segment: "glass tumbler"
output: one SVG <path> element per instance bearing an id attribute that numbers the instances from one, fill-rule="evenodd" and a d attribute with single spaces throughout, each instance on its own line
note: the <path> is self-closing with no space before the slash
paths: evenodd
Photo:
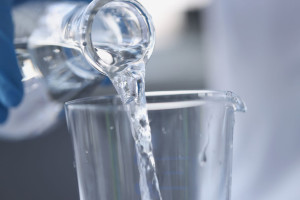
<path id="1" fill-rule="evenodd" d="M 230 194 L 233 134 L 235 111 L 244 112 L 246 108 L 242 100 L 232 92 L 202 91 L 174 91 L 172 92 L 155 92 L 147 93 L 147 102 L 148 112 L 152 134 L 153 151 L 156 164 L 156 168 L 161 194 L 163 200 L 230 200 Z M 129 120 L 120 100 L 117 96 L 109 96 L 105 97 L 93 97 L 67 102 L 65 106 L 69 132 L 72 134 L 80 196 L 80 200 L 137 200 L 141 199 L 137 161 L 135 146 L 130 127 Z"/>

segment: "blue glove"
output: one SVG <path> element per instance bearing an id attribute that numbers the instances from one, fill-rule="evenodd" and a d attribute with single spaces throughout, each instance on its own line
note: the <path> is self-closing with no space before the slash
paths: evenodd
<path id="1" fill-rule="evenodd" d="M 13 29 L 13 24 L 11 14 L 11 9 L 13 5 L 24 3 L 27 0 L 0 0 L 0 123 L 3 123 L 7 119 L 9 108 L 17 106 L 21 102 L 24 92 L 22 81 L 22 76 L 18 67 L 13 41 L 14 30 Z M 90 0 L 86 0 L 84 1 L 90 2 Z M 79 0 L 72 0 L 75 1 L 81 1 Z M 37 0 L 31 0 L 34 1 L 39 1 Z M 38 0 L 41 1 L 46 1 L 44 0 Z"/>
<path id="2" fill-rule="evenodd" d="M 13 43 L 13 25 L 11 15 L 11 0 L 1 0 L 0 3 L 0 123 L 4 122 L 8 116 L 8 112 L 9 108 L 16 106 L 21 102 L 23 95 L 23 86 L 21 81 L 22 77 L 20 71 L 18 67 L 16 56 Z"/>

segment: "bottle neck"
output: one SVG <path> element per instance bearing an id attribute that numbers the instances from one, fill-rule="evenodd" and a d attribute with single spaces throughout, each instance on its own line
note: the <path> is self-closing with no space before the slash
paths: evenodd
<path id="1" fill-rule="evenodd" d="M 80 4 L 75 7 L 66 15 L 62 21 L 61 26 L 61 34 L 63 42 L 64 43 L 68 45 L 73 46 L 76 48 L 80 49 L 80 44 L 82 36 L 82 32 L 85 30 L 79 30 L 85 28 L 86 30 L 86 26 L 81 28 L 81 22 L 85 16 L 85 12 L 87 5 L 84 5 Z"/>
<path id="2" fill-rule="evenodd" d="M 128 61 L 133 65 L 141 61 L 146 62 L 149 58 L 151 56 L 155 41 L 155 32 L 151 17 L 141 4 L 134 0 L 95 0 L 83 7 L 76 7 L 68 16 L 63 23 L 63 39 L 65 43 L 73 46 L 78 49 L 93 68 L 106 75 L 120 71 L 123 71 L 127 66 Z"/>
<path id="3" fill-rule="evenodd" d="M 72 10 L 62 22 L 62 29 L 63 41 L 65 44 L 72 45 L 74 48 L 79 49 L 86 59 L 94 69 L 105 75 L 107 75 L 105 71 L 100 68 L 99 67 L 99 63 L 97 63 L 97 59 L 99 59 L 97 52 L 95 50 L 92 39 L 92 34 L 95 17 L 98 13 L 98 12 L 103 6 L 112 1 L 113 0 L 94 0 L 89 4 L 79 5 Z M 100 30 L 104 36 L 106 34 Z M 101 63 L 100 65 L 102 65 L 105 63 Z"/>

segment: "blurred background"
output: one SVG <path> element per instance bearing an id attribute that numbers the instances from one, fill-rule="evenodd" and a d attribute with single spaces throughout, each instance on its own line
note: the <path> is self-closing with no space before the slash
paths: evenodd
<path id="1" fill-rule="evenodd" d="M 299 16 L 300 2 L 296 0 L 183 0 L 166 0 L 162 1 L 154 0 L 139 0 L 152 15 L 156 29 L 156 47 L 146 69 L 146 91 L 196 89 L 231 90 L 242 97 L 248 106 L 247 114 L 238 114 L 236 124 L 234 145 L 232 200 L 298 200 L 300 196 L 300 191 L 297 187 L 300 183 L 300 142 L 300 91 L 300 25 Z M 0 140 L 0 199 L 11 200 L 54 200 L 79 199 L 71 140 L 62 114 L 61 121 L 46 134 L 36 138 L 19 141 Z M 105 88 L 96 94 L 108 94 L 114 91 L 110 88 Z"/>

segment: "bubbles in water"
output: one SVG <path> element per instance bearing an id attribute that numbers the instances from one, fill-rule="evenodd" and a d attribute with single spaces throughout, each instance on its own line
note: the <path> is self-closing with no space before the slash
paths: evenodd
<path id="1" fill-rule="evenodd" d="M 141 119 L 140 122 L 141 126 L 144 127 L 147 125 L 147 121 L 145 119 Z"/>

